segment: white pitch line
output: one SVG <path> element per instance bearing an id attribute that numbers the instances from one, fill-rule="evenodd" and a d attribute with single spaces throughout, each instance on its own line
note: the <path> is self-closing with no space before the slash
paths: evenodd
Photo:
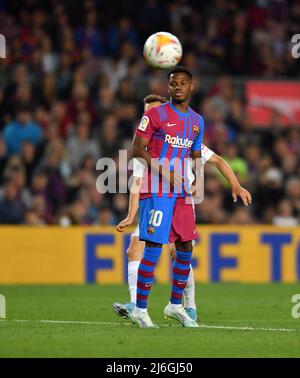
<path id="1" fill-rule="evenodd" d="M 15 319 L 7 320 L 1 320 L 0 323 L 10 322 L 29 323 L 37 323 L 70 324 L 81 324 L 94 325 L 117 326 L 132 326 L 132 324 L 127 322 L 111 322 L 89 321 L 63 320 L 31 320 L 27 319 L 21 320 Z M 286 332 L 290 333 L 295 332 L 300 332 L 300 329 L 282 328 L 268 328 L 262 327 L 240 326 L 232 326 L 216 325 L 212 325 L 200 324 L 200 328 L 216 329 L 231 330 L 254 331 L 280 332 Z M 182 327 L 178 324 L 167 324 L 159 324 L 160 327 Z"/>
<path id="2" fill-rule="evenodd" d="M 29 319 L 21 320 L 13 319 L 11 320 L 7 320 L 5 321 L 20 322 L 28 322 L 45 323 L 64 324 L 79 324 L 98 325 L 116 326 L 119 325 L 131 325 L 131 323 L 127 323 L 109 322 L 90 321 L 86 321 L 66 320 L 27 320 Z"/>
<path id="3" fill-rule="evenodd" d="M 300 332 L 300 329 L 296 329 L 280 328 L 272 328 L 256 327 L 242 326 L 244 327 L 232 326 L 212 325 L 207 325 L 203 324 L 199 327 L 205 328 L 222 329 L 235 330 L 239 330 L 262 331 L 267 331 L 289 332 Z"/>

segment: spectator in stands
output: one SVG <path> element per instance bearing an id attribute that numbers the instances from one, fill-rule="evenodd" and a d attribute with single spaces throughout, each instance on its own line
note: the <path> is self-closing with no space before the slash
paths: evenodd
<path id="1" fill-rule="evenodd" d="M 17 111 L 17 115 L 16 120 L 9 123 L 5 126 L 3 134 L 7 150 L 8 155 L 17 154 L 21 153 L 22 142 L 29 141 L 35 145 L 36 145 L 40 142 L 42 135 L 41 129 L 39 125 L 32 121 L 31 113 L 31 109 L 26 106 L 25 107 L 21 106 Z"/>
<path id="2" fill-rule="evenodd" d="M 116 220 L 115 222 L 114 217 L 112 210 L 107 206 L 103 206 L 99 211 L 99 215 L 98 220 L 96 223 L 96 224 L 101 225 L 109 225 L 116 224 Z"/>
<path id="3" fill-rule="evenodd" d="M 255 220 L 250 211 L 249 208 L 239 206 L 235 209 L 234 209 L 232 213 L 229 217 L 228 222 L 232 224 L 240 225 L 253 224 L 255 223 Z"/>
<path id="4" fill-rule="evenodd" d="M 33 175 L 37 165 L 36 154 L 36 148 L 34 144 L 28 141 L 24 141 L 22 144 L 21 150 L 21 154 L 20 154 L 23 164 L 25 170 L 26 180 L 26 186 L 29 187 L 32 180 Z"/>
<path id="5" fill-rule="evenodd" d="M 274 225 L 281 226 L 286 226 L 290 227 L 297 226 L 299 223 L 298 219 L 293 215 L 293 207 L 291 203 L 288 199 L 283 199 L 283 200 L 279 202 L 276 213 L 273 218 L 272 222 Z"/>
<path id="6" fill-rule="evenodd" d="M 95 160 L 101 156 L 99 146 L 95 140 L 91 139 L 90 120 L 90 116 L 88 112 L 83 112 L 79 114 L 74 134 L 69 137 L 67 141 L 67 152 L 68 158 L 72 167 L 78 168 L 84 157 L 88 154 Z"/>
<path id="7" fill-rule="evenodd" d="M 22 224 L 24 216 L 24 211 L 25 207 L 21 200 L 18 199 L 18 189 L 16 184 L 9 178 L 4 185 L 4 190 L 3 194 L 0 199 L 0 224 Z"/>
<path id="8" fill-rule="evenodd" d="M 44 220 L 41 218 L 36 210 L 30 208 L 25 211 L 24 218 L 24 224 L 32 226 L 44 226 L 45 224 Z"/>

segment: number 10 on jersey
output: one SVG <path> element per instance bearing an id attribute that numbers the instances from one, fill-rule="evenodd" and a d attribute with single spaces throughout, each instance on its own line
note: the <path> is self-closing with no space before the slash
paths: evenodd
<path id="1" fill-rule="evenodd" d="M 159 227 L 161 224 L 163 216 L 163 212 L 159 210 L 150 209 L 150 216 L 149 225 L 156 227 Z"/>

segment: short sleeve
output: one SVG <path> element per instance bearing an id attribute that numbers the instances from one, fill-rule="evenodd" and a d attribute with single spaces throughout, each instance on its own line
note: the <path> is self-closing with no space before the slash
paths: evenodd
<path id="1" fill-rule="evenodd" d="M 136 177 L 142 178 L 144 174 L 145 168 L 144 166 L 138 159 L 134 158 L 133 161 L 133 176 Z"/>
<path id="2" fill-rule="evenodd" d="M 156 131 L 159 127 L 158 122 L 158 118 L 156 110 L 154 108 L 144 113 L 144 114 L 140 121 L 140 122 L 137 128 L 136 127 L 135 135 L 139 137 L 147 139 L 151 139 L 152 136 Z"/>
<path id="3" fill-rule="evenodd" d="M 198 135 L 197 135 L 191 148 L 192 151 L 197 151 L 201 150 L 202 146 L 204 131 L 204 121 L 203 117 L 199 115 L 200 119 L 200 129 Z"/>
<path id="4" fill-rule="evenodd" d="M 205 145 L 203 143 L 201 149 L 202 158 L 204 159 L 204 163 L 205 163 L 213 156 L 214 152 Z"/>

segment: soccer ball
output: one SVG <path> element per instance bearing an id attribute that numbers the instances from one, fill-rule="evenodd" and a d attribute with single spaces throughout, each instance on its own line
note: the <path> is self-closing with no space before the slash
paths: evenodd
<path id="1" fill-rule="evenodd" d="M 146 41 L 144 45 L 144 57 L 148 64 L 153 67 L 158 68 L 167 69 L 176 66 L 180 60 L 182 56 L 182 47 L 180 42 L 178 38 L 172 34 L 167 32 L 158 32 L 151 35 Z"/>

